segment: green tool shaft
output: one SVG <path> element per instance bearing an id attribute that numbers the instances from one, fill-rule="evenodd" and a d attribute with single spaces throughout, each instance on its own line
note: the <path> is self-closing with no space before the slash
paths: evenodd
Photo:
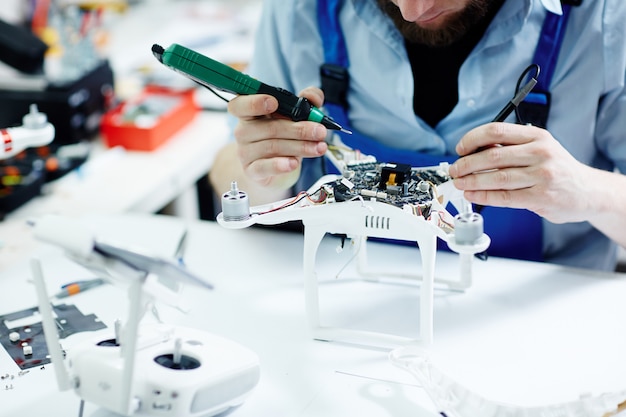
<path id="1" fill-rule="evenodd" d="M 279 104 L 277 112 L 295 121 L 302 121 L 307 120 L 320 123 L 330 129 L 337 130 L 344 130 L 340 125 L 326 115 L 319 109 L 311 104 L 306 98 L 298 96 L 284 89 L 271 86 L 261 82 L 224 64 L 196 52 L 178 44 L 173 44 L 166 49 L 158 45 L 153 45 L 152 50 L 154 55 L 165 65 L 205 86 L 233 94 L 243 95 L 260 94 L 267 94 L 276 98 Z"/>

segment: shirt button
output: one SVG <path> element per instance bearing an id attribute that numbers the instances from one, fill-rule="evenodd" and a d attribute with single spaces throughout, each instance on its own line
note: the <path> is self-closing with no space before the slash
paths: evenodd
<path id="1" fill-rule="evenodd" d="M 474 108 L 476 105 L 476 103 L 474 99 L 471 99 L 467 100 L 466 104 L 468 108 Z"/>

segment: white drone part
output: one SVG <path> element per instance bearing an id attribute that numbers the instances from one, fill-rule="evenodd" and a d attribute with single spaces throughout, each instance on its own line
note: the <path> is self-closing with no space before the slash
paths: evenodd
<path id="1" fill-rule="evenodd" d="M 60 391 L 65 391 L 71 388 L 72 385 L 66 369 L 62 365 L 64 358 L 58 337 L 56 324 L 46 288 L 40 261 L 36 259 L 31 259 L 31 268 L 33 275 L 33 279 L 37 295 L 39 311 L 41 315 L 45 341 L 49 351 L 52 362 L 59 366 L 55 366 L 55 375 L 58 387 Z"/>
<path id="2" fill-rule="evenodd" d="M 392 364 L 410 373 L 419 383 L 440 411 L 441 415 L 449 417 L 498 417 L 502 416 L 515 417 L 541 417 L 548 416 L 571 417 L 580 417 L 613 416 L 626 401 L 626 391 L 606 393 L 596 396 L 582 396 L 577 400 L 567 402 L 534 406 L 521 406 L 492 400 L 485 398 L 446 374 L 437 367 L 431 359 L 427 350 L 414 345 L 409 345 L 392 350 L 388 356 Z"/>
<path id="3" fill-rule="evenodd" d="M 202 278 L 193 274 L 177 261 L 108 243 L 96 238 L 77 221 L 57 216 L 46 216 L 34 223 L 36 238 L 61 246 L 77 263 L 108 268 L 117 265 L 124 265 L 128 283 L 129 311 L 126 323 L 116 322 L 114 337 L 105 340 L 89 341 L 73 347 L 68 353 L 66 361 L 60 345 L 56 327 L 39 260 L 33 259 L 31 264 L 46 342 L 55 371 L 60 391 L 73 388 L 80 398 L 124 416 L 141 417 L 199 417 L 219 414 L 242 403 L 259 381 L 260 375 L 258 356 L 250 350 L 230 340 L 201 331 L 174 326 L 140 326 L 141 317 L 150 301 L 148 290 L 151 284 L 162 278 L 172 282 L 190 283 L 203 288 L 211 289 L 212 285 Z"/>
<path id="4" fill-rule="evenodd" d="M 243 403 L 260 380 L 260 362 L 258 356 L 251 350 L 231 340 L 199 330 L 163 324 L 142 325 L 139 329 L 135 366 L 136 371 L 128 388 L 119 383 L 123 376 L 124 365 L 121 353 L 123 348 L 96 337 L 72 348 L 66 355 L 70 373 L 77 384 L 75 391 L 84 400 L 101 406 L 119 415 L 135 417 L 206 417 L 224 414 L 228 410 Z M 129 408 L 118 400 L 126 394 L 125 388 L 132 392 Z"/>
<path id="5" fill-rule="evenodd" d="M 471 205 L 464 197 L 463 191 L 458 189 L 454 186 L 454 182 L 451 180 L 438 185 L 437 187 L 439 194 L 444 196 L 445 200 L 443 205 L 445 205 L 449 202 L 455 207 L 458 213 L 463 213 L 472 212 Z"/>
<path id="6" fill-rule="evenodd" d="M 228 221 L 239 221 L 248 219 L 250 216 L 250 206 L 248 197 L 246 193 L 238 189 L 237 182 L 233 181 L 231 184 L 231 189 L 222 195 L 222 199 L 221 201 L 224 218 Z"/>
<path id="7" fill-rule="evenodd" d="M 455 216 L 454 220 L 455 240 L 456 244 L 461 245 L 473 245 L 481 239 L 484 229 L 483 218 L 479 213 L 471 212 L 467 212 L 465 213 L 461 213 Z"/>
<path id="8" fill-rule="evenodd" d="M 47 116 L 43 113 L 39 112 L 36 104 L 31 104 L 29 109 L 29 113 L 24 116 L 22 120 L 23 120 L 23 127 L 29 129 L 40 129 L 45 127 L 48 121 Z"/>
<path id="9" fill-rule="evenodd" d="M 33 103 L 30 107 L 30 112 L 23 117 L 23 125 L 19 127 L 0 129 L 0 134 L 2 137 L 2 143 L 0 147 L 0 159 L 5 159 L 15 155 L 27 148 L 32 147 L 38 147 L 48 145 L 54 139 L 55 133 L 54 126 L 48 122 L 45 114 L 38 111 L 37 106 Z"/>
<path id="10" fill-rule="evenodd" d="M 34 221 L 34 236 L 40 240 L 60 247 L 72 254 L 80 257 L 87 258 L 92 252 L 94 248 L 94 234 L 86 228 L 82 227 L 73 219 L 56 215 L 46 215 Z"/>
<path id="11" fill-rule="evenodd" d="M 433 310 L 435 282 L 456 291 L 463 291 L 472 285 L 473 255 L 486 251 L 491 239 L 482 231 L 482 219 L 470 217 L 461 225 L 460 243 L 455 240 L 454 218 L 445 207 L 449 202 L 455 205 L 459 213 L 471 213 L 471 207 L 463 197 L 463 192 L 455 188 L 453 182 L 446 177 L 450 165 L 444 164 L 431 167 L 411 168 L 411 175 L 423 170 L 426 178 L 433 172 L 446 181 L 436 184 L 426 179 L 414 185 L 427 198 L 427 202 L 417 199 L 409 205 L 405 199 L 408 189 L 397 187 L 403 182 L 394 177 L 392 181 L 385 181 L 387 191 L 381 190 L 382 174 L 369 163 L 363 166 L 365 170 L 376 171 L 380 177 L 366 187 L 355 186 L 364 179 L 352 174 L 349 181 L 345 175 L 327 175 L 322 177 L 302 195 L 314 196 L 324 189 L 329 198 L 314 199 L 292 198 L 249 208 L 252 214 L 244 220 L 229 219 L 225 209 L 217 217 L 218 223 L 225 228 L 240 229 L 256 224 L 271 225 L 297 220 L 304 224 L 304 246 L 303 263 L 305 279 L 305 307 L 314 338 L 327 341 L 338 340 L 344 342 L 386 348 L 417 341 L 428 346 L 433 342 Z M 329 233 L 357 237 L 361 249 L 356 254 L 357 272 L 364 277 L 381 274 L 368 269 L 365 246 L 368 237 L 416 242 L 420 250 L 421 268 L 416 274 L 399 274 L 399 278 L 410 278 L 420 280 L 421 284 L 420 294 L 419 339 L 370 331 L 350 329 L 323 325 L 321 319 L 316 268 L 317 250 L 322 238 Z M 459 276 L 435 277 L 435 265 L 437 237 L 446 242 L 449 248 L 460 255 Z M 399 167 L 395 164 L 386 164 L 392 174 L 407 175 L 406 166 Z M 346 195 L 340 187 L 337 195 L 335 187 L 328 184 L 337 184 L 349 191 Z M 384 200 L 394 199 L 395 205 Z"/>

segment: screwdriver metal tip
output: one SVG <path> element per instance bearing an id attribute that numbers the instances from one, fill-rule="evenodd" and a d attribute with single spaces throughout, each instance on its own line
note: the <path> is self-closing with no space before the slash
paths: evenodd
<path id="1" fill-rule="evenodd" d="M 353 133 L 352 131 L 342 128 L 339 130 L 344 133 L 352 135 Z"/>

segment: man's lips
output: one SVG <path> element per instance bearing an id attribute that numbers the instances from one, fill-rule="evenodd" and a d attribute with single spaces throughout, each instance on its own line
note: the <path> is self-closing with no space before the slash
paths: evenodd
<path id="1" fill-rule="evenodd" d="M 447 11 L 443 10 L 445 11 L 437 11 L 433 13 L 429 13 L 426 15 L 422 16 L 413 22 L 419 25 L 422 25 L 432 23 L 440 19 L 440 17 L 447 13 Z"/>

